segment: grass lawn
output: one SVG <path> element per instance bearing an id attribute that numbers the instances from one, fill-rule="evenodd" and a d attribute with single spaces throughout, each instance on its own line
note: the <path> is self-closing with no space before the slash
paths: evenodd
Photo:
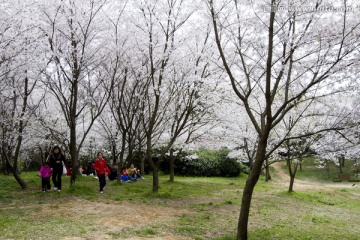
<path id="1" fill-rule="evenodd" d="M 12 176 L 0 175 L 0 239 L 154 239 L 185 240 L 189 239 L 206 240 L 226 240 L 235 239 L 243 186 L 246 179 L 245 175 L 234 178 L 175 177 L 175 182 L 168 182 L 169 176 L 161 176 L 159 194 L 151 193 L 152 185 L 151 176 L 145 176 L 146 180 L 130 183 L 108 182 L 104 194 L 98 194 L 98 181 L 90 176 L 79 176 L 74 186 L 69 186 L 69 177 L 63 177 L 63 189 L 60 193 L 53 191 L 42 193 L 40 187 L 41 183 L 35 172 L 21 174 L 28 184 L 28 190 L 21 190 Z M 261 178 L 254 193 L 249 223 L 249 239 L 360 239 L 360 219 L 358 215 L 360 208 L 360 188 L 352 183 L 326 188 L 321 185 L 305 189 L 295 187 L 295 193 L 287 193 L 287 183 L 279 184 L 274 173 L 274 181 L 266 182 Z M 308 181 L 306 173 L 302 173 L 301 180 Z M 317 179 L 311 178 L 312 183 Z"/>
<path id="2" fill-rule="evenodd" d="M 297 171 L 296 177 L 300 179 L 304 179 L 322 182 L 328 182 L 340 180 L 338 175 L 348 175 L 352 180 L 356 179 L 356 175 L 354 172 L 355 169 L 352 162 L 345 162 L 345 166 L 342 168 L 343 173 L 341 173 L 339 168 L 333 163 L 329 163 L 327 167 L 328 168 L 317 168 L 314 164 L 315 160 L 313 157 L 309 157 L 304 159 L 302 165 L 302 171 Z M 286 166 L 284 166 L 284 171 L 287 171 Z M 360 181 L 359 177 L 357 181 Z"/>

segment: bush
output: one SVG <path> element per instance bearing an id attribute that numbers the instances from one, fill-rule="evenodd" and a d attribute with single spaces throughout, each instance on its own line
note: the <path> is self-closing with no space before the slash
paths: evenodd
<path id="1" fill-rule="evenodd" d="M 235 159 L 231 159 L 231 158 L 226 157 L 224 158 L 219 159 L 219 163 L 220 171 L 222 176 L 233 177 L 239 176 L 241 169 L 240 163 Z"/>
<path id="2" fill-rule="evenodd" d="M 189 159 L 184 159 L 185 166 L 184 171 L 185 169 L 184 175 L 193 176 L 220 176 L 221 172 L 219 166 L 215 160 L 208 158 L 201 158 L 191 159 L 187 158 Z"/>
<path id="3" fill-rule="evenodd" d="M 227 157 L 229 150 L 225 148 L 218 150 L 213 150 L 199 149 L 201 150 L 185 153 L 183 152 L 181 156 L 177 156 L 174 162 L 175 166 L 174 168 L 175 174 L 183 175 L 188 176 L 220 176 L 235 177 L 239 175 L 241 171 L 241 167 L 239 162 L 235 159 L 231 159 Z M 161 170 L 166 173 L 169 173 L 169 160 L 170 159 L 166 158 L 162 165 Z"/>
<path id="4" fill-rule="evenodd" d="M 356 175 L 353 175 L 353 177 L 352 175 L 348 181 L 351 182 L 360 182 L 360 176 Z"/>
<path id="5" fill-rule="evenodd" d="M 241 162 L 240 164 L 240 172 L 242 173 L 249 174 L 250 172 L 250 166 L 242 164 Z"/>
<path id="6" fill-rule="evenodd" d="M 334 182 L 342 182 L 342 180 L 340 178 L 336 177 L 331 180 Z"/>
<path id="7" fill-rule="evenodd" d="M 36 161 L 31 161 L 27 167 L 26 168 L 24 162 L 23 162 L 19 165 L 23 165 L 20 168 L 24 171 L 39 171 L 41 166 L 41 163 Z"/>

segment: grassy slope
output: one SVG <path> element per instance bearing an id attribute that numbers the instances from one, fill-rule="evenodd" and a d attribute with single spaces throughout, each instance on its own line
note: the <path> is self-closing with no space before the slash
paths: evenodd
<path id="1" fill-rule="evenodd" d="M 91 177 L 80 177 L 74 186 L 70 187 L 65 177 L 64 182 L 64 190 L 60 193 L 56 192 L 40 193 L 40 181 L 34 172 L 21 174 L 29 183 L 29 189 L 24 191 L 20 190 L 13 177 L 0 175 L 0 239 L 32 239 L 49 238 L 55 235 L 55 239 L 75 236 L 90 240 L 92 235 L 98 231 L 97 223 L 93 216 L 82 216 L 80 220 L 76 217 L 62 214 L 52 215 L 42 215 L 43 208 L 56 209 L 58 202 L 72 204 L 72 202 L 82 200 L 96 203 L 106 203 L 115 208 L 118 203 L 132 203 L 150 206 L 161 206 L 188 210 L 192 214 L 182 214 L 173 220 L 165 222 L 153 222 L 141 227 L 126 227 L 113 230 L 104 229 L 105 233 L 113 239 L 124 239 L 135 236 L 149 238 L 156 236 L 184 236 L 190 239 L 204 239 L 229 240 L 235 238 L 242 189 L 246 178 L 242 176 L 238 178 L 200 178 L 176 177 L 176 182 L 172 183 L 168 182 L 168 176 L 162 176 L 160 180 L 160 189 L 158 194 L 151 193 L 151 177 L 146 175 L 146 180 L 128 184 L 109 183 L 104 196 L 98 193 L 98 182 Z M 265 183 L 262 178 L 256 187 L 252 203 L 249 238 L 258 239 L 359 239 L 360 221 L 358 214 L 360 207 L 360 188 L 331 188 L 327 189 L 317 188 L 310 190 L 296 191 L 291 194 L 287 193 L 287 187 L 271 182 Z M 298 176 L 303 179 L 308 178 L 315 182 L 314 175 L 308 175 L 307 170 L 312 171 L 323 180 L 319 173 L 324 170 L 316 170 L 309 164 Z"/>
<path id="2" fill-rule="evenodd" d="M 336 164 L 330 163 L 327 169 L 321 169 L 317 168 L 314 164 L 315 159 L 313 158 L 308 158 L 303 161 L 303 171 L 298 171 L 297 176 L 297 178 L 318 181 L 323 181 L 328 182 L 338 178 L 338 175 L 341 174 L 339 168 L 334 165 Z M 354 168 L 350 162 L 345 162 L 345 166 L 343 169 L 343 174 L 348 174 L 353 176 L 354 178 Z"/>

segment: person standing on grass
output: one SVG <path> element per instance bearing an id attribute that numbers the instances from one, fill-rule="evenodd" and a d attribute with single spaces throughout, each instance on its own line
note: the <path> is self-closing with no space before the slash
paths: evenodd
<path id="1" fill-rule="evenodd" d="M 51 173 L 51 169 L 48 162 L 44 162 L 41 167 L 39 173 L 39 177 L 43 178 L 42 179 L 42 192 L 46 192 L 46 191 L 51 189 L 50 180 Z"/>
<path id="2" fill-rule="evenodd" d="M 94 163 L 94 170 L 96 171 L 99 181 L 100 193 L 103 193 L 104 188 L 106 184 L 106 178 L 105 174 L 108 173 L 110 173 L 110 171 L 105 159 L 104 159 L 102 154 L 100 151 L 97 155 L 97 158 Z"/>
<path id="3" fill-rule="evenodd" d="M 56 190 L 60 191 L 62 187 L 62 183 L 61 179 L 63 172 L 63 166 L 65 163 L 65 157 L 61 152 L 61 151 L 60 147 L 56 146 L 53 149 L 52 154 L 50 158 L 50 165 L 52 172 L 52 179 L 54 186 L 54 190 Z"/>

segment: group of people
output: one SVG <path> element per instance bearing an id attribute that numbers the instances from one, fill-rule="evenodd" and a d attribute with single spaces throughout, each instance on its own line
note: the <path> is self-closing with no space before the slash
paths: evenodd
<path id="1" fill-rule="evenodd" d="M 111 168 L 109 168 L 109 167 L 101 152 L 97 153 L 97 158 L 94 163 L 93 166 L 99 181 L 99 192 L 102 194 L 106 185 L 106 179 L 113 180 L 117 179 L 117 170 L 115 165 Z M 130 168 L 124 171 L 124 169 L 121 174 L 120 180 L 123 181 L 135 181 L 139 179 L 144 179 L 140 174 L 136 167 L 132 164 L 131 163 Z"/>
<path id="2" fill-rule="evenodd" d="M 44 162 L 41 167 L 39 172 L 39 176 L 42 180 L 42 191 L 45 192 L 51 189 L 50 179 L 52 176 L 52 181 L 54 185 L 54 190 L 61 191 L 62 185 L 62 180 L 63 170 L 65 166 L 65 156 L 61 152 L 61 147 L 55 146 L 52 151 L 49 161 Z M 89 163 L 88 168 L 81 166 L 80 165 L 79 172 L 84 175 L 88 175 L 92 174 L 96 175 L 99 181 L 99 192 L 103 194 L 107 179 L 112 180 L 117 179 L 117 168 L 118 167 L 114 166 L 110 169 L 107 163 L 101 152 L 97 153 L 97 159 L 93 162 Z M 138 169 L 132 163 L 128 169 L 124 168 L 121 173 L 120 180 L 124 182 L 131 181 L 136 181 L 140 179 L 144 179 L 141 175 Z"/>
<path id="3" fill-rule="evenodd" d="M 88 164 L 88 166 L 81 164 L 78 169 L 79 174 L 80 174 L 83 176 L 96 176 L 96 173 L 94 167 L 94 161 L 90 161 Z M 108 180 L 112 181 L 117 179 L 118 173 L 118 169 L 116 164 L 112 166 L 107 165 L 110 171 L 110 173 L 106 172 L 106 180 Z"/>
<path id="4" fill-rule="evenodd" d="M 56 146 L 52 149 L 52 153 L 49 159 L 49 162 L 44 162 L 41 167 L 39 172 L 39 176 L 42 178 L 42 191 L 45 192 L 51 189 L 50 178 L 51 177 L 52 177 L 52 181 L 54 185 L 54 190 L 61 191 L 62 185 L 62 181 L 61 176 L 62 178 L 63 171 L 65 164 L 65 157 L 62 153 L 60 147 Z"/>
<path id="5" fill-rule="evenodd" d="M 128 169 L 124 168 L 121 173 L 120 180 L 123 182 L 132 181 L 136 181 L 142 179 L 144 179 L 141 175 L 139 170 L 133 165 L 135 164 L 131 164 L 129 168 Z"/>

